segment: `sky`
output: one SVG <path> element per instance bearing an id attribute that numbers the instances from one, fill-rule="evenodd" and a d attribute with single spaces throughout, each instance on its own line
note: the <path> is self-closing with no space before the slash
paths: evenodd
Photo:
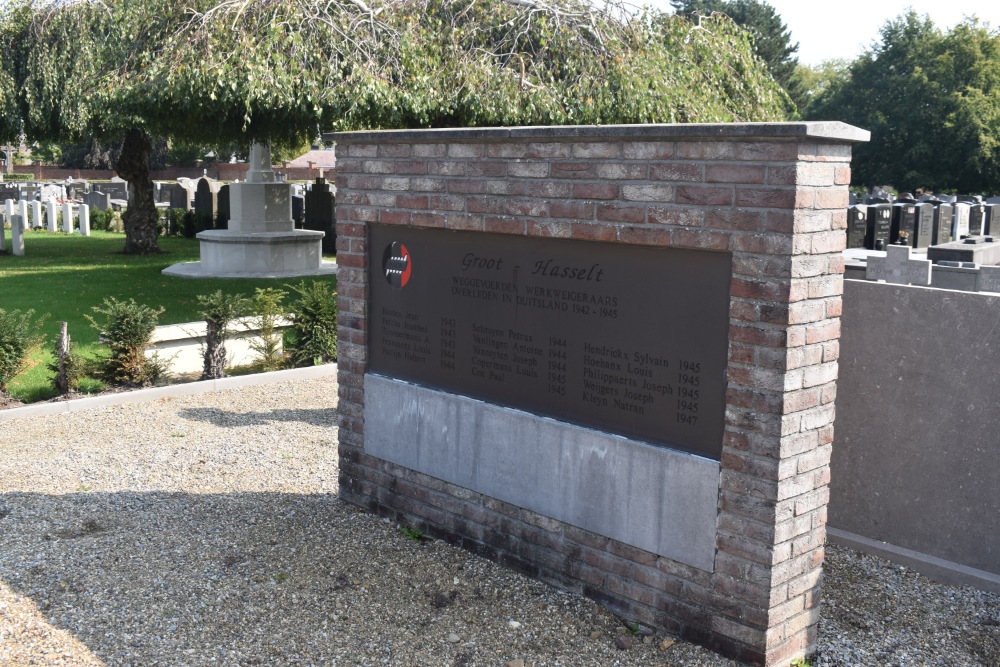
<path id="1" fill-rule="evenodd" d="M 1000 0 L 765 0 L 775 9 L 791 32 L 792 42 L 799 42 L 798 58 L 801 64 L 813 66 L 830 59 L 845 59 L 852 60 L 858 56 L 878 38 L 879 28 L 911 7 L 920 14 L 928 14 L 933 22 L 942 29 L 951 28 L 968 15 L 976 15 L 982 21 L 988 22 L 994 30 L 1000 28 Z M 652 5 L 668 11 L 672 10 L 668 0 L 644 0 Z M 632 0 L 639 4 L 644 4 L 639 0 Z"/>

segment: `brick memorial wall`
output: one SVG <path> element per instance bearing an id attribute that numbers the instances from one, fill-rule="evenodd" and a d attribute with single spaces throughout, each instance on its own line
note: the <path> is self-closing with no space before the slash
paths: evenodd
<path id="1" fill-rule="evenodd" d="M 869 133 L 840 123 L 673 125 L 367 132 L 337 134 L 337 201 L 341 494 L 347 500 L 571 591 L 584 593 L 630 621 L 648 624 L 754 664 L 781 665 L 811 652 L 816 640 L 837 376 L 850 143 L 867 140 Z"/>

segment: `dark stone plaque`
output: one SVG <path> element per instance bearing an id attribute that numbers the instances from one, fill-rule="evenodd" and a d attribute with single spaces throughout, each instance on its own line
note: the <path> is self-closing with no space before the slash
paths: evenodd
<path id="1" fill-rule="evenodd" d="M 380 225 L 370 227 L 369 371 L 716 459 L 720 459 L 725 407 L 731 254 L 725 253 Z"/>
<path id="2" fill-rule="evenodd" d="M 892 206 L 892 212 L 890 236 L 890 243 L 914 247 L 918 211 L 915 202 L 911 201 L 895 202 Z"/>
<path id="3" fill-rule="evenodd" d="M 952 205 L 945 203 L 941 203 L 935 205 L 935 217 L 933 230 L 934 230 L 932 245 L 938 245 L 948 243 L 953 240 L 951 233 L 952 229 L 953 213 L 954 210 Z"/>
<path id="4" fill-rule="evenodd" d="M 865 242 L 865 248 L 873 250 L 883 250 L 885 245 L 889 244 L 891 229 L 892 204 L 883 203 L 867 205 L 867 228 Z"/>
<path id="5" fill-rule="evenodd" d="M 865 205 L 855 205 L 848 208 L 847 245 L 847 249 L 858 248 L 864 248 L 867 231 L 867 211 L 868 207 Z"/>
<path id="6" fill-rule="evenodd" d="M 915 222 L 915 238 L 914 247 L 919 248 L 926 248 L 932 245 L 934 228 L 935 208 L 931 203 L 918 203 L 914 205 L 917 210 L 917 214 Z"/>

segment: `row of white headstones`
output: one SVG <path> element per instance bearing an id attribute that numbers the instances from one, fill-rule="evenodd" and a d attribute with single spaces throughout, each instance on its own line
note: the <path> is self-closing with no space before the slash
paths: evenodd
<path id="1" fill-rule="evenodd" d="M 78 228 L 81 235 L 90 236 L 89 206 L 85 204 L 75 204 L 71 202 L 64 202 L 60 205 L 52 198 L 45 203 L 47 225 L 43 225 L 42 202 L 21 200 L 17 201 L 6 199 L 3 220 L 11 226 L 11 253 L 17 257 L 25 254 L 23 233 L 26 229 L 47 227 L 50 232 L 58 231 L 57 214 L 61 207 L 62 219 L 62 231 L 69 234 L 74 232 L 74 208 L 78 219 Z M 4 225 L 0 223 L 0 251 L 6 250 Z"/>

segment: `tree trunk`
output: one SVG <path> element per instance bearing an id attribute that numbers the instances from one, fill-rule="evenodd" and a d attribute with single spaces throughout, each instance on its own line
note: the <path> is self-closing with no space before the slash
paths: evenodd
<path id="1" fill-rule="evenodd" d="M 124 250 L 124 254 L 155 254 L 161 252 L 157 245 L 158 227 L 158 214 L 155 206 L 153 182 L 150 177 L 149 161 L 152 150 L 150 139 L 145 132 L 134 129 L 127 132 L 116 167 L 117 174 L 129 182 L 129 191 L 128 206 L 123 218 L 126 240 Z"/>
<path id="2" fill-rule="evenodd" d="M 202 380 L 217 379 L 225 377 L 225 369 L 226 355 L 224 330 L 220 323 L 207 318 L 206 344 Z"/>

